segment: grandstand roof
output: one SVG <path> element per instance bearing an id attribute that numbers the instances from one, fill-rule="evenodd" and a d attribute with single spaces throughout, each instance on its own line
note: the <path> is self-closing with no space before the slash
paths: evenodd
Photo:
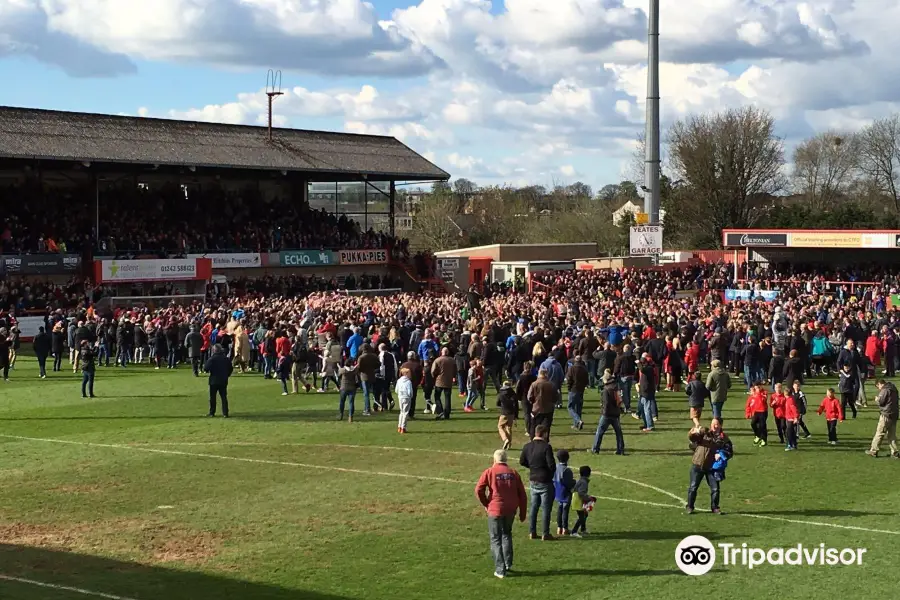
<path id="1" fill-rule="evenodd" d="M 278 128 L 273 129 L 273 142 L 269 143 L 265 127 L 54 111 L 0 106 L 0 157 L 4 158 L 146 164 L 290 171 L 339 174 L 362 174 L 396 180 L 436 180 L 450 178 L 447 173 L 393 137 Z"/>

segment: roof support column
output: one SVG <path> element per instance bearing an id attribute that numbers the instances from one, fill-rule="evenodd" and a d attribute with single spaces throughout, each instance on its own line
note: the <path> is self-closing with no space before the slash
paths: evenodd
<path id="1" fill-rule="evenodd" d="M 395 181 L 391 180 L 390 182 L 389 199 L 389 232 L 391 237 L 395 237 L 395 206 L 396 188 Z"/>

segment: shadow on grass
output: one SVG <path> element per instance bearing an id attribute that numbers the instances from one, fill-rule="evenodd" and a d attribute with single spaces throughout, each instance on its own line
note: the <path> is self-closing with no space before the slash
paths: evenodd
<path id="1" fill-rule="evenodd" d="M 261 600 L 349 600 L 349 598 L 305 590 L 289 589 L 270 585 L 248 582 L 216 575 L 157 567 L 80 554 L 16 545 L 0 544 L 0 575 L 29 581 L 12 581 L 0 578 L 0 597 L 20 600 L 60 596 L 38 583 L 90 591 L 94 594 L 79 593 L 78 597 L 99 596 L 103 594 L 139 600 L 197 600 L 201 599 L 232 600 L 248 599 Z"/>
<path id="2" fill-rule="evenodd" d="M 654 570 L 624 569 L 620 570 L 608 569 L 561 569 L 557 570 L 537 571 L 515 571 L 510 575 L 515 578 L 538 577 L 581 576 L 607 576 L 638 577 L 661 576 L 683 576 L 683 574 L 679 569 L 663 570 Z"/>

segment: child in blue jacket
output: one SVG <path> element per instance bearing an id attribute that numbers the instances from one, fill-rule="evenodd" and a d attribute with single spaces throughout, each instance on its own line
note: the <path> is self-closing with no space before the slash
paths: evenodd
<path id="1" fill-rule="evenodd" d="M 555 499 L 558 504 L 557 522 L 558 526 L 557 533 L 558 536 L 569 535 L 570 533 L 568 526 L 573 491 L 576 483 L 573 472 L 567 465 L 569 458 L 569 452 L 565 450 L 560 450 L 557 454 L 557 468 L 553 479 L 555 490 Z"/>

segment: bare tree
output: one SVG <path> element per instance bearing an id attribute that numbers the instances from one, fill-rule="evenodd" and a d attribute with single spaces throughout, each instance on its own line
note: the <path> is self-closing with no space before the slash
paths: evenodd
<path id="1" fill-rule="evenodd" d="M 460 247 L 464 237 L 458 226 L 453 222 L 452 217 L 457 214 L 457 203 L 451 194 L 431 194 L 421 202 L 413 217 L 413 226 L 410 237 L 411 245 L 415 248 L 422 248 L 434 251 L 441 251 Z"/>
<path id="2" fill-rule="evenodd" d="M 889 117 L 875 121 L 861 133 L 861 167 L 864 173 L 869 177 L 876 188 L 884 195 L 890 198 L 896 211 L 900 213 L 900 114 L 895 114 Z"/>
<path id="3" fill-rule="evenodd" d="M 797 146 L 794 152 L 794 177 L 796 189 L 805 196 L 810 207 L 815 210 L 827 210 L 834 207 L 835 202 L 845 197 L 858 172 L 860 149 L 860 138 L 855 134 L 843 134 L 835 132 L 823 132 Z"/>
<path id="4" fill-rule="evenodd" d="M 644 186 L 646 158 L 645 154 L 646 150 L 645 132 L 641 131 L 636 138 L 636 145 L 627 163 L 623 166 L 622 178 L 629 181 L 638 182 Z"/>
<path id="5" fill-rule="evenodd" d="M 753 107 L 747 107 L 716 114 L 692 117 L 673 126 L 668 137 L 668 153 L 673 175 L 690 193 L 679 194 L 666 218 L 668 227 L 676 226 L 696 232 L 695 239 L 700 243 L 721 245 L 721 229 L 732 227 L 749 227 L 757 224 L 765 214 L 765 200 L 785 188 L 783 141 L 774 134 L 775 120 L 769 113 Z"/>

